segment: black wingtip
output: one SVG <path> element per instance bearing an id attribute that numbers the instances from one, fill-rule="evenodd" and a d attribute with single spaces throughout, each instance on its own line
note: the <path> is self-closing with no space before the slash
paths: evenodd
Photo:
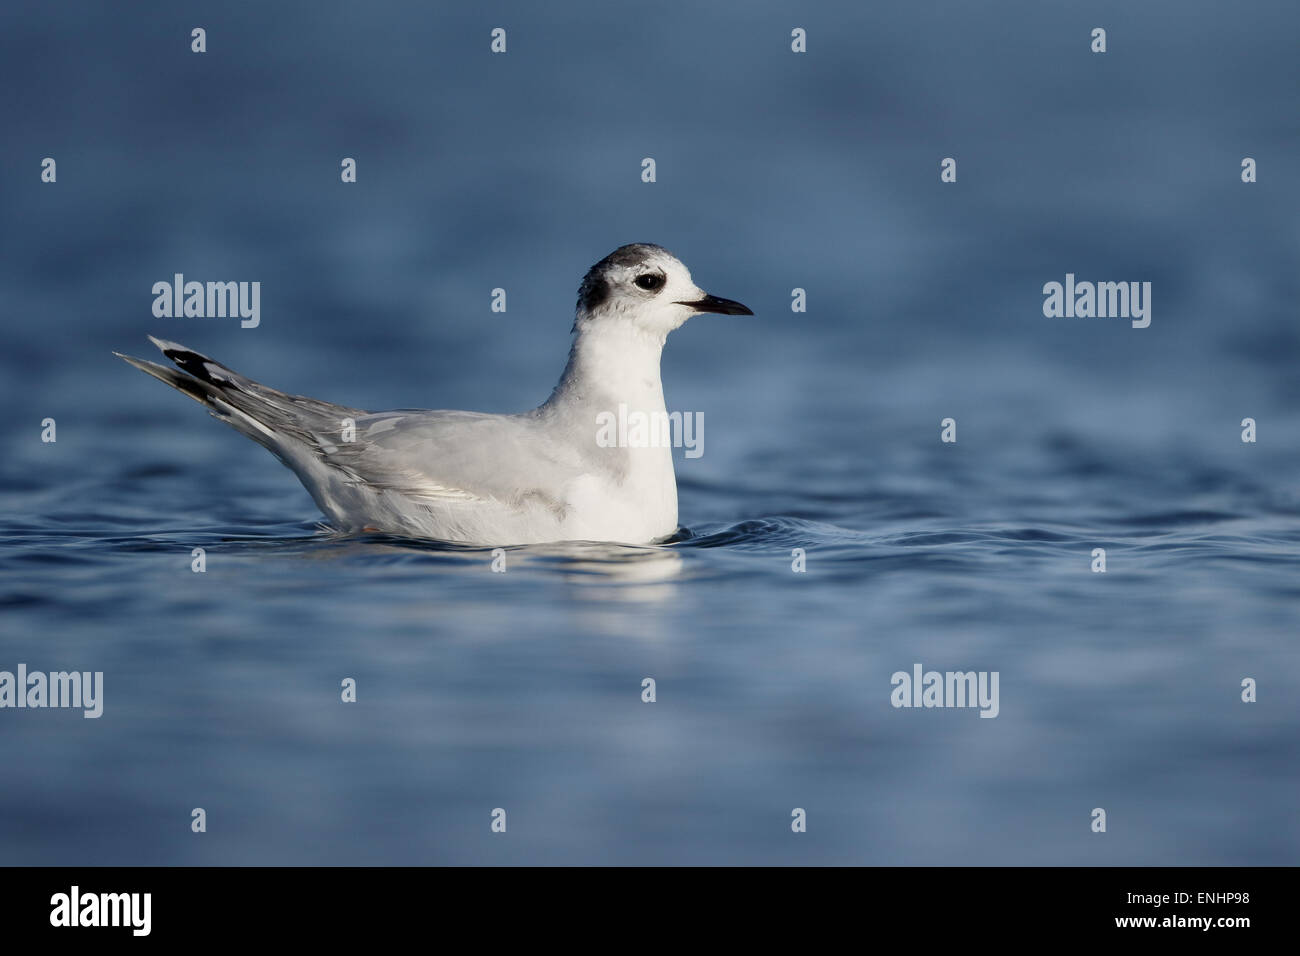
<path id="1" fill-rule="evenodd" d="M 179 344 L 150 335 L 149 339 L 160 351 L 180 369 L 205 382 L 220 385 L 229 385 L 234 372 L 226 367 L 204 355 Z"/>

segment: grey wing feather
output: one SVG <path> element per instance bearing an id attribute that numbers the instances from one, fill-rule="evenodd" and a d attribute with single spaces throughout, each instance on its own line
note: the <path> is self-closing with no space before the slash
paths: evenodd
<path id="1" fill-rule="evenodd" d="M 363 417 L 366 411 L 278 391 L 246 377 L 206 356 L 178 344 L 149 336 L 150 340 L 176 365 L 176 369 L 117 353 L 124 361 L 173 387 L 204 405 L 216 417 L 262 444 L 292 467 L 293 442 L 310 447 L 316 445 L 314 433 L 341 430 L 343 419 Z"/>
<path id="2" fill-rule="evenodd" d="M 128 363 L 205 405 L 212 414 L 265 446 L 297 471 L 303 454 L 336 470 L 346 481 L 429 503 L 490 499 L 517 504 L 529 498 L 546 498 L 538 487 L 555 488 L 587 470 L 572 452 L 547 441 L 531 415 L 500 415 L 455 411 L 402 410 L 376 413 L 273 390 L 187 347 L 150 336 L 151 340 L 181 371 L 115 352 Z M 355 434 L 347 435 L 345 418 L 354 422 Z M 509 460 L 503 463 L 502 448 L 512 451 Z"/>
<path id="3" fill-rule="evenodd" d="M 371 485 L 390 488 L 408 497 L 431 502 L 474 499 L 492 499 L 510 504 L 522 504 L 528 499 L 538 499 L 552 508 L 562 507 L 539 489 L 558 488 L 584 471 L 581 462 L 547 438 L 530 415 L 498 415 L 457 411 L 400 410 L 366 415 L 356 421 L 356 442 L 329 447 L 325 459 Z"/>

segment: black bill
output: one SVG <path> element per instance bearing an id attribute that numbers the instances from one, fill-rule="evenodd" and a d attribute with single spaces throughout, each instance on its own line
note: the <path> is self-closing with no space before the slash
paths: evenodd
<path id="1" fill-rule="evenodd" d="M 705 313 L 735 315 L 751 315 L 755 314 L 748 307 L 736 301 L 710 295 L 706 295 L 700 300 L 676 303 L 691 307 L 698 312 Z"/>

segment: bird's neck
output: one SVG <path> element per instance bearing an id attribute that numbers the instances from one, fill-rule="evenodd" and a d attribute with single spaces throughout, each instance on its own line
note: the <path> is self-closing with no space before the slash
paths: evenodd
<path id="1" fill-rule="evenodd" d="M 627 323 L 615 320 L 599 325 L 580 326 L 571 348 L 563 375 L 545 406 L 557 410 L 608 411 L 617 414 L 620 405 L 625 405 L 628 411 L 651 413 L 666 410 L 659 367 L 665 338 L 647 333 Z"/>
<path id="2" fill-rule="evenodd" d="M 618 540 L 645 541 L 671 535 L 677 526 L 677 496 L 672 450 L 666 442 L 635 440 L 634 422 L 668 422 L 659 368 L 664 336 L 656 337 L 615 319 L 597 325 L 579 323 L 566 368 L 550 399 L 536 413 L 549 420 L 556 436 L 565 436 L 587 469 L 582 488 L 572 493 L 585 496 L 594 511 L 609 521 L 598 534 L 589 531 L 587 536 L 613 537 Z"/>

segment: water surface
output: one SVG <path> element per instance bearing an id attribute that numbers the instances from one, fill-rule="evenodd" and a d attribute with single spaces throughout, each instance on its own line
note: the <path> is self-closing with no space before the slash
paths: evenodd
<path id="1" fill-rule="evenodd" d="M 819 863 L 954 864 L 1294 864 L 1300 854 L 1296 626 L 1300 546 L 1297 279 L 1294 5 L 1262 3 L 1229 18 L 1213 3 L 1104 6 L 1085 15 L 1035 4 L 867 7 L 663 4 L 628 31 L 625 10 L 592 4 L 454 12 L 381 3 L 176 12 L 170 4 L 7 6 L 0 17 L 3 149 L 0 362 L 7 426 L 0 472 L 0 668 L 103 670 L 105 713 L 0 710 L 0 857 L 18 864 Z M 663 369 L 670 408 L 704 414 L 704 456 L 677 462 L 683 532 L 663 547 L 585 544 L 507 549 L 507 572 L 493 574 L 491 550 L 330 533 L 296 479 L 262 450 L 108 353 L 149 354 L 146 332 L 176 339 L 274 386 L 363 408 L 446 407 L 515 412 L 544 400 L 562 367 L 578 278 L 621 242 L 658 241 L 682 256 L 705 289 L 746 302 L 756 317 L 699 317 L 671 338 Z M 150 286 L 178 271 L 198 279 L 262 281 L 262 324 L 152 317 Z M 1153 282 L 1153 325 L 1043 318 L 1041 287 L 1065 277 Z M 1000 715 L 891 707 L 891 674 L 925 668 L 1000 672 Z M 1111 53 L 1086 52 L 1094 19 L 1110 26 Z M 509 27 L 509 54 L 486 53 L 497 20 Z M 195 18 L 209 29 L 209 53 L 188 52 Z M 789 53 L 791 26 L 809 29 L 809 54 Z M 1241 156 L 1259 159 L 1260 182 L 1239 182 Z M 358 184 L 337 181 L 342 156 L 358 158 Z M 942 157 L 958 157 L 958 183 L 937 182 Z M 39 159 L 58 158 L 58 183 L 39 183 Z M 639 181 L 642 157 L 658 159 L 658 183 Z M 1108 833 L 1089 832 L 1092 808 L 1108 810 Z M 808 833 L 790 833 L 792 808 L 808 810 Z M 508 810 L 508 834 L 488 831 L 495 807 Z M 494 287 L 508 289 L 508 312 L 488 311 Z M 190 833 L 192 808 L 208 811 L 208 833 Z M 1258 703 L 1240 702 L 1244 677 L 1259 681 Z M 792 288 L 807 289 L 808 312 L 790 312 Z M 57 420 L 57 443 L 39 441 L 43 418 Z M 957 443 L 939 441 L 945 417 L 957 420 Z M 1258 442 L 1240 441 L 1244 417 L 1257 420 Z M 641 702 L 642 678 L 656 679 L 657 702 Z"/>

